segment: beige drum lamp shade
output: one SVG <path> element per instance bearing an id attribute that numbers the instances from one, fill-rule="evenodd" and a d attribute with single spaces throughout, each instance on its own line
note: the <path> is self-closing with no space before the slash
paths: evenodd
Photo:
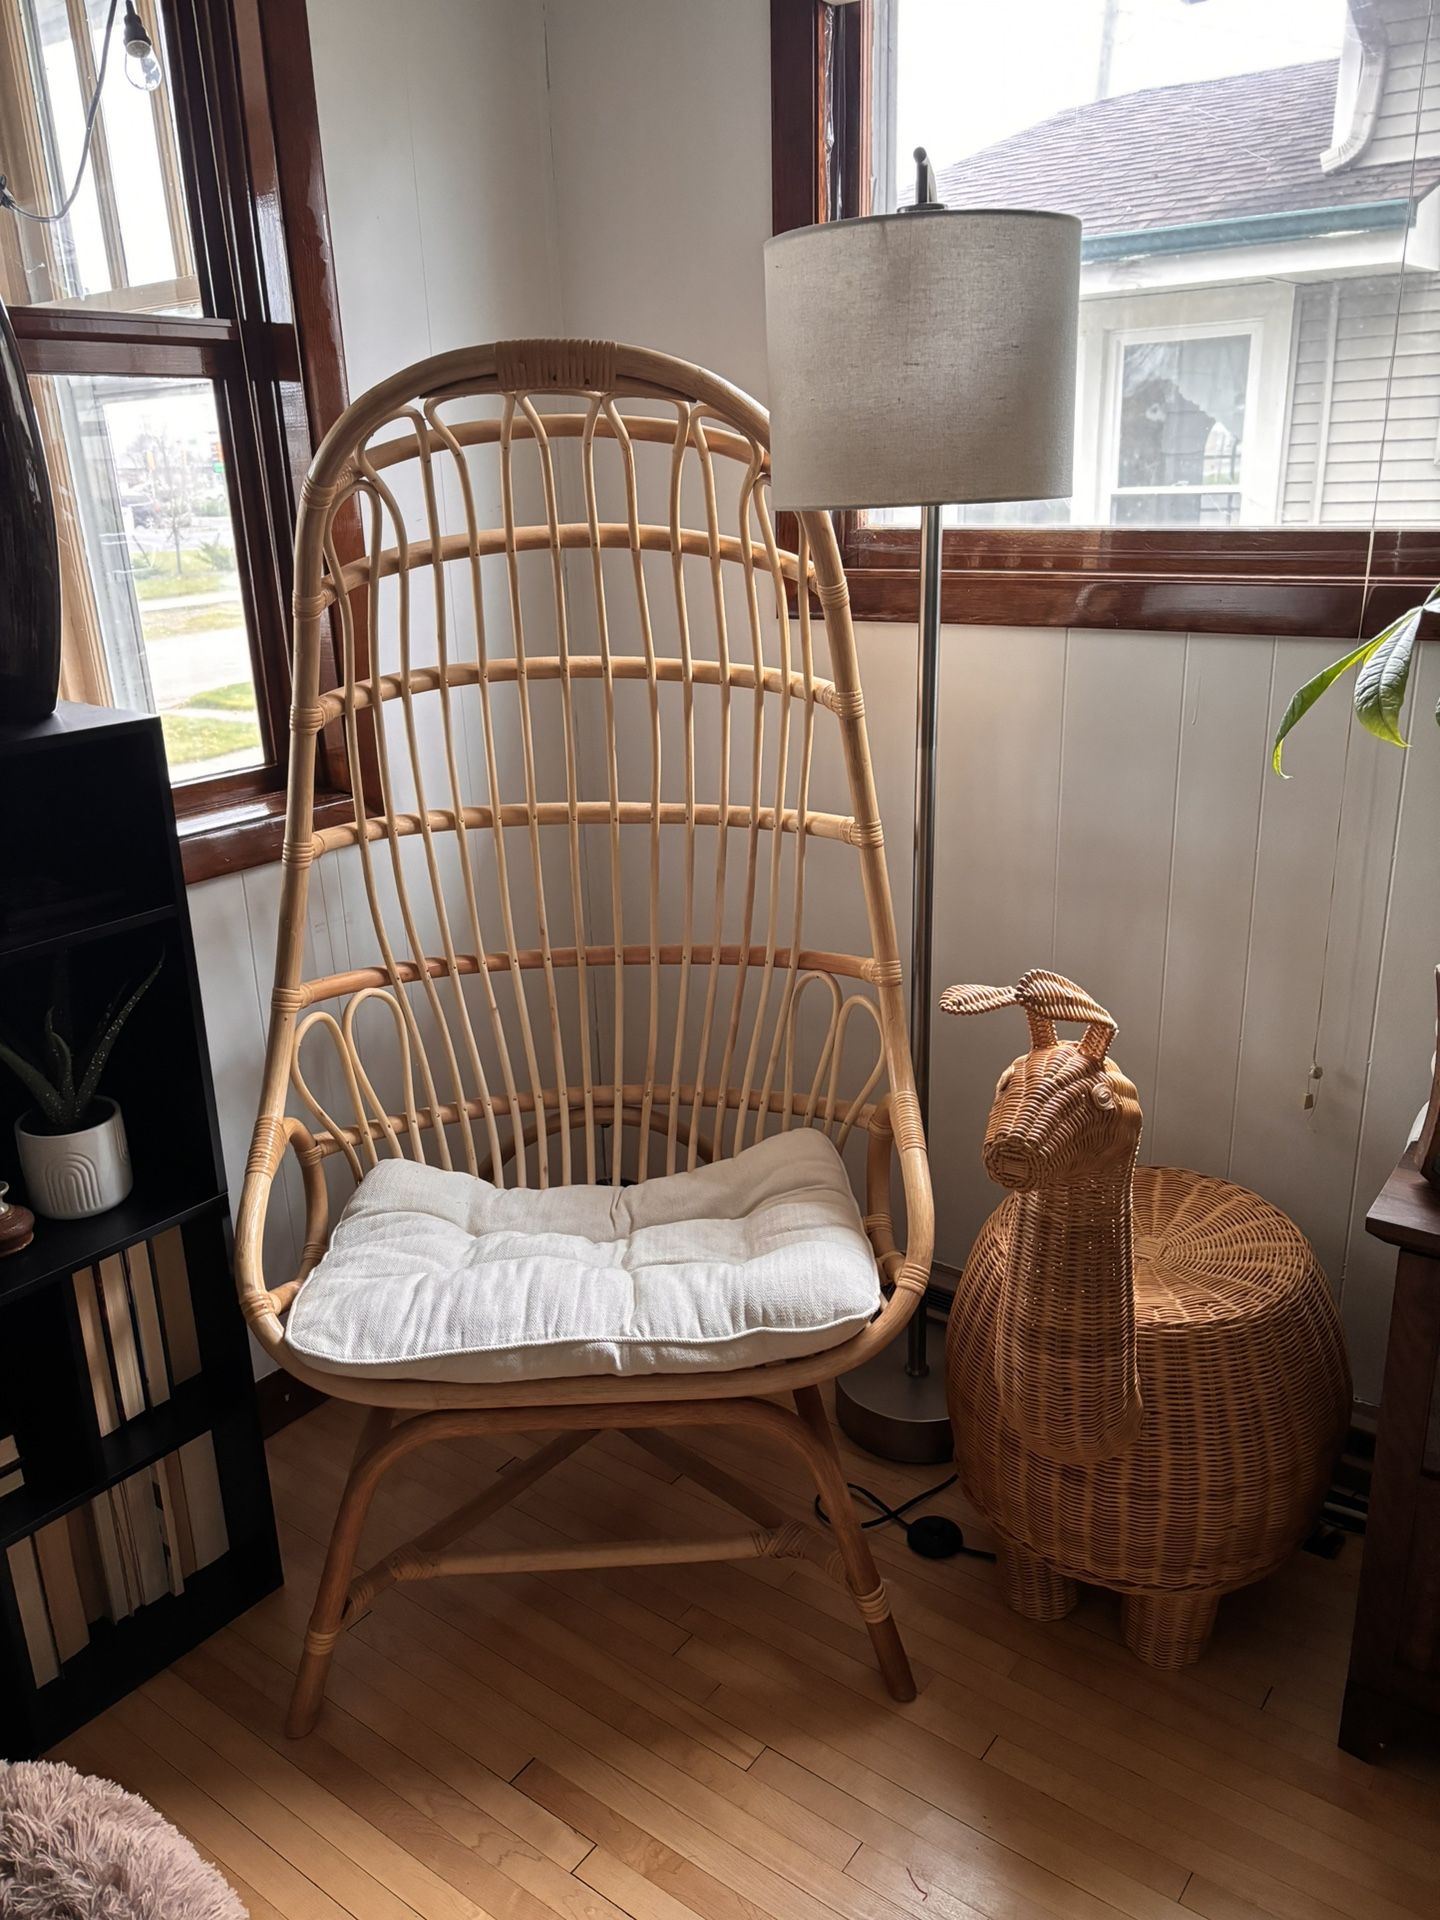
<path id="1" fill-rule="evenodd" d="M 774 505 L 780 509 L 858 508 L 1057 498 L 1072 492 L 1073 422 L 1081 226 L 1071 215 L 1025 210 L 942 210 L 938 208 L 812 226 L 774 237 L 765 247 Z"/>

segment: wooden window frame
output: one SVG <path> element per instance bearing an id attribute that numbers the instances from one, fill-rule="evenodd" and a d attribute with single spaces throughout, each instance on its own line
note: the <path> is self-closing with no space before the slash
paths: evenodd
<path id="1" fill-rule="evenodd" d="M 1328 638 L 1371 635 L 1440 582 L 1440 528 L 1158 530 L 1069 528 L 947 528 L 943 542 L 942 618 L 956 624 L 1068 626 Z M 872 25 L 870 0 L 771 0 L 772 216 L 775 233 L 869 210 L 865 102 Z M 918 615 L 919 529 L 865 526 L 854 512 L 835 514 L 856 618 L 913 623 Z"/>
<path id="2" fill-rule="evenodd" d="M 171 89 L 195 262 L 207 318 L 183 318 L 107 309 L 16 305 L 10 311 L 26 372 L 36 376 L 78 373 L 203 378 L 214 383 L 244 608 L 253 643 L 257 704 L 266 764 L 172 788 L 187 883 L 279 859 L 283 837 L 289 716 L 293 526 L 300 487 L 313 449 L 348 401 L 306 10 L 303 0 L 157 0 L 172 61 Z M 354 818 L 343 742 L 322 737 L 317 825 Z M 334 644 L 321 664 L 324 684 L 335 684 Z"/>

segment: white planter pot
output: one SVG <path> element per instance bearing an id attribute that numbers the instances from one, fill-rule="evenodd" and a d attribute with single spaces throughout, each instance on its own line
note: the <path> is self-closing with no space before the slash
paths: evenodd
<path id="1" fill-rule="evenodd" d="M 118 1204 L 131 1190 L 133 1175 L 122 1115 L 115 1102 L 98 1098 L 94 1104 L 106 1114 L 97 1125 L 66 1134 L 47 1134 L 30 1131 L 27 1123 L 39 1118 L 33 1111 L 21 1116 L 14 1127 L 17 1147 L 30 1202 L 35 1211 L 55 1220 L 79 1219 L 99 1214 Z"/>

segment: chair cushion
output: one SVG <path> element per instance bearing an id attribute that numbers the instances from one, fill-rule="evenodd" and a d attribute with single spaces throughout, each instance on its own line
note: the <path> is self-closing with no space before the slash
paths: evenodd
<path id="1" fill-rule="evenodd" d="M 877 1268 L 840 1155 L 822 1133 L 800 1126 L 719 1163 L 626 1187 L 499 1188 L 481 1178 L 396 1159 L 368 1171 L 336 1223 L 328 1251 L 300 1290 L 290 1311 L 286 1339 L 296 1356 L 318 1370 L 472 1383 L 598 1375 L 736 1369 L 821 1351 L 856 1334 L 882 1305 Z"/>

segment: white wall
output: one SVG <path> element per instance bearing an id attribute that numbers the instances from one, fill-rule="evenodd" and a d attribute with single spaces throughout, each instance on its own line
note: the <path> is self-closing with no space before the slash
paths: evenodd
<path id="1" fill-rule="evenodd" d="M 668 350 L 713 368 L 751 392 L 764 392 L 765 354 L 760 244 L 770 229 L 769 4 L 760 0 L 544 0 L 563 322 L 566 333 L 614 338 Z"/>
<path id="2" fill-rule="evenodd" d="M 1440 647 L 1425 650 L 1415 751 L 1404 756 L 1350 731 L 1342 698 L 1295 736 L 1289 786 L 1267 774 L 1264 750 L 1275 711 L 1338 644 L 1198 636 L 962 628 L 946 631 L 936 978 L 1010 980 L 1037 963 L 1071 972 L 1118 1015 L 1117 1055 L 1142 1088 L 1149 1154 L 1232 1175 L 1288 1208 L 1312 1236 L 1342 1296 L 1360 1395 L 1377 1398 L 1391 1259 L 1360 1226 L 1427 1084 L 1435 959 L 1440 956 L 1440 748 L 1425 717 L 1440 690 Z M 768 0 L 546 0 L 544 5 L 417 0 L 400 39 L 382 33 L 380 8 L 310 0 L 329 190 L 352 389 L 429 350 L 507 333 L 549 331 L 628 338 L 698 359 L 764 395 L 761 249 L 770 221 Z M 191 890 L 228 1163 L 238 1191 L 258 1082 L 279 878 L 273 866 Z M 958 1263 L 992 1198 L 977 1163 L 980 1129 L 995 1075 L 1022 1038 L 1000 1017 L 940 1024 L 936 1035 L 934 1144 L 943 1260 Z M 909 869 L 914 630 L 886 625 L 861 630 L 862 660 L 903 943 Z M 313 899 L 311 939 L 347 952 L 346 890 L 333 870 Z M 1314 1107 L 1304 1106 L 1312 1057 L 1324 1068 Z"/>
<path id="3" fill-rule="evenodd" d="M 546 99 L 543 9 L 524 0 L 408 0 L 399 32 L 394 8 L 371 0 L 308 0 L 321 133 L 350 389 L 353 395 L 408 361 L 477 340 L 560 330 Z M 238 1200 L 258 1093 L 273 969 L 280 868 L 274 865 L 192 887 L 190 899 L 231 1198 Z M 348 964 L 347 896 L 336 861 L 323 863 L 311 903 L 311 944 Z M 278 1266 L 298 1249 L 300 1220 L 291 1186 L 272 1208 L 270 1240 Z"/>

